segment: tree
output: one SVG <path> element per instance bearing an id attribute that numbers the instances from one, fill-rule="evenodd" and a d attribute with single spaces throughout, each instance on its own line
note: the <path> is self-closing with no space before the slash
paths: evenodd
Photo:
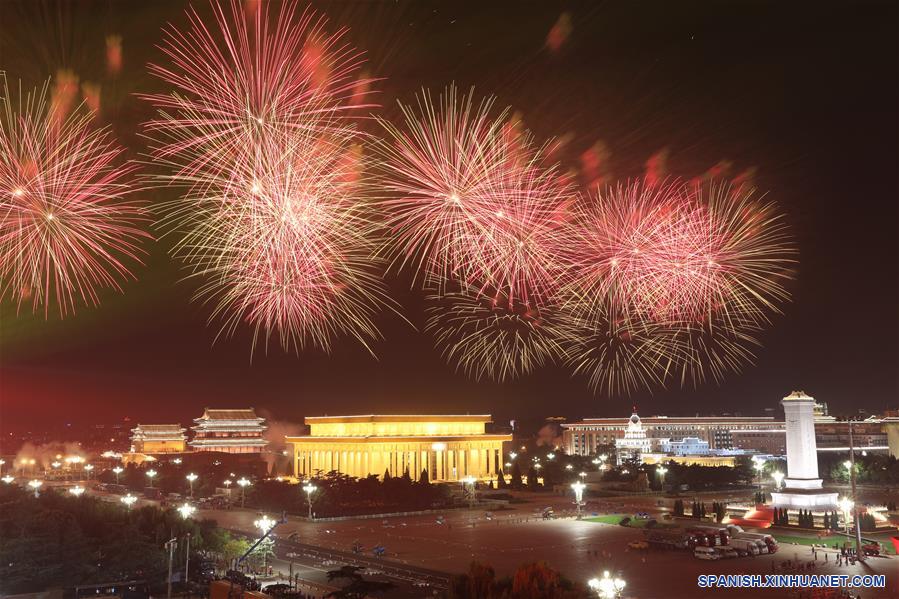
<path id="1" fill-rule="evenodd" d="M 512 489 L 522 489 L 522 474 L 518 463 L 517 461 L 513 463 L 511 477 L 511 485 Z"/>
<path id="2" fill-rule="evenodd" d="M 529 470 L 527 476 L 527 486 L 530 491 L 539 490 L 540 488 L 538 481 L 536 469 L 532 466 Z"/>
<path id="3" fill-rule="evenodd" d="M 427 469 L 422 469 L 418 482 L 423 485 L 430 485 L 429 474 L 427 470 Z"/>
<path id="4" fill-rule="evenodd" d="M 504 489 L 508 487 L 504 477 L 504 473 L 502 469 L 499 469 L 497 473 L 497 489 Z"/>
<path id="5" fill-rule="evenodd" d="M 386 468 L 383 477 L 383 482 L 387 482 L 391 480 L 391 476 L 389 470 L 389 468 Z"/>

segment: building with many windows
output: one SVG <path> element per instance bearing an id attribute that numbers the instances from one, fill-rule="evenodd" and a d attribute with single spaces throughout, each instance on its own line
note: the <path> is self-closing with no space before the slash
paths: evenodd
<path id="1" fill-rule="evenodd" d="M 253 408 L 243 409 L 214 409 L 206 408 L 202 416 L 194 420 L 197 426 L 191 427 L 195 434 L 189 444 L 194 451 L 234 453 L 261 453 L 269 443 L 262 436 L 266 429 L 265 420 L 257 416 Z"/>
<path id="2" fill-rule="evenodd" d="M 709 450 L 735 449 L 732 434 L 737 431 L 747 431 L 777 429 L 783 430 L 784 423 L 775 421 L 773 417 L 682 417 L 652 416 L 639 419 L 650 443 L 653 451 L 660 450 L 659 445 L 662 439 L 677 442 L 689 437 L 698 439 L 707 443 Z M 617 440 L 624 438 L 632 418 L 590 418 L 575 422 L 563 424 L 563 447 L 568 454 L 581 455 L 592 455 L 604 446 L 615 445 Z"/>
<path id="3" fill-rule="evenodd" d="M 425 469 L 431 481 L 455 481 L 470 475 L 479 478 L 495 478 L 503 463 L 503 443 L 512 441 L 511 434 L 491 434 L 486 432 L 486 425 L 492 422 L 490 415 L 357 415 L 341 416 L 306 417 L 305 422 L 310 428 L 310 435 L 286 437 L 286 441 L 293 446 L 295 472 L 298 477 L 314 475 L 319 472 L 335 471 L 355 477 L 380 476 L 387 472 L 392 476 L 401 476 L 407 470 L 414 479 Z"/>
<path id="4" fill-rule="evenodd" d="M 131 432 L 131 452 L 144 454 L 177 453 L 184 452 L 186 443 L 186 429 L 179 424 L 138 424 Z"/>

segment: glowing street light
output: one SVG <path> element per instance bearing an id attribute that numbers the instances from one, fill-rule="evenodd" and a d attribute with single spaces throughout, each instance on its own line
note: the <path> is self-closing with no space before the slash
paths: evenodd
<path id="1" fill-rule="evenodd" d="M 174 458 L 172 461 L 172 463 L 177 465 L 182 463 L 182 459 L 180 458 Z"/>
<path id="2" fill-rule="evenodd" d="M 69 493 L 77 497 L 79 497 L 85 492 L 85 488 L 77 485 L 68 490 Z"/>
<path id="3" fill-rule="evenodd" d="M 95 467 L 91 464 L 86 464 L 83 469 L 87 472 L 88 480 L 90 480 L 91 473 Z"/>
<path id="4" fill-rule="evenodd" d="M 573 470 L 573 466 L 572 464 L 568 464 L 565 466 L 566 470 L 570 471 Z"/>
<path id="5" fill-rule="evenodd" d="M 132 508 L 133 504 L 137 501 L 137 497 L 134 496 L 129 493 L 121 498 L 120 501 L 126 505 L 129 510 Z"/>
<path id="6" fill-rule="evenodd" d="M 546 459 L 552 460 L 555 458 L 555 454 L 551 452 L 552 453 L 548 453 L 546 457 L 548 458 Z"/>
<path id="7" fill-rule="evenodd" d="M 153 488 L 153 481 L 156 476 L 157 476 L 158 472 L 154 469 L 150 469 L 145 473 L 149 480 L 150 489 L 151 488 Z"/>
<path id="8" fill-rule="evenodd" d="M 117 466 L 112 469 L 112 471 L 116 477 L 116 484 L 118 485 L 120 481 L 120 475 L 123 471 L 124 470 L 121 466 Z"/>
<path id="9" fill-rule="evenodd" d="M 583 499 L 583 494 L 586 486 L 583 482 L 577 481 L 579 482 L 572 483 L 571 487 L 575 494 L 575 502 L 577 510 L 577 518 L 579 521 L 582 517 L 582 508 L 584 504 Z"/>
<path id="10" fill-rule="evenodd" d="M 244 477 L 237 480 L 237 484 L 241 487 L 241 507 L 245 507 L 245 494 L 247 486 L 252 485 L 250 481 Z"/>
<path id="11" fill-rule="evenodd" d="M 6 463 L 4 459 L 0 459 L 0 474 L 2 474 L 2 468 Z"/>
<path id="12" fill-rule="evenodd" d="M 473 475 L 469 475 L 460 480 L 462 484 L 465 491 L 466 489 L 469 499 L 469 505 L 470 509 L 474 507 L 475 502 L 476 498 L 476 486 L 477 480 Z"/>
<path id="13" fill-rule="evenodd" d="M 510 452 L 509 454 L 510 460 L 515 460 L 518 454 L 515 452 Z"/>
<path id="14" fill-rule="evenodd" d="M 181 514 L 182 518 L 186 520 L 192 516 L 196 512 L 196 508 L 188 503 L 184 503 L 176 509 Z"/>
<path id="15" fill-rule="evenodd" d="M 588 585 L 591 589 L 595 590 L 602 599 L 615 599 L 621 597 L 621 593 L 626 585 L 626 582 L 621 578 L 611 578 L 609 571 L 604 571 L 602 578 L 595 578 L 588 581 Z"/>
<path id="16" fill-rule="evenodd" d="M 839 501 L 839 506 L 844 514 L 844 520 L 846 529 L 846 533 L 849 534 L 850 530 L 850 521 L 854 504 L 854 502 L 849 497 L 845 497 Z"/>
<path id="17" fill-rule="evenodd" d="M 780 471 L 775 471 L 771 473 L 776 485 L 776 490 L 780 490 L 782 482 L 784 478 L 784 473 Z"/>
<path id="18" fill-rule="evenodd" d="M 0 478 L 3 482 L 8 485 L 12 483 L 15 479 L 13 476 L 7 475 Z"/>
<path id="19" fill-rule="evenodd" d="M 765 466 L 765 462 L 761 460 L 754 461 L 754 467 L 757 472 L 759 488 L 761 491 L 762 487 L 762 472 Z"/>
<path id="20" fill-rule="evenodd" d="M 308 518 L 310 521 L 313 520 L 313 514 L 312 510 L 313 502 L 313 495 L 317 489 L 315 485 L 308 481 L 302 488 L 306 494 L 308 506 Z"/>
<path id="21" fill-rule="evenodd" d="M 661 466 L 656 469 L 656 471 L 660 478 L 660 486 L 661 484 L 664 488 L 664 484 L 665 476 L 668 471 L 667 467 Z"/>
<path id="22" fill-rule="evenodd" d="M 198 477 L 199 476 L 194 473 L 190 473 L 186 475 L 186 479 L 188 480 L 190 487 L 190 497 L 192 500 L 193 496 L 193 485 L 194 481 L 196 481 Z"/>
<path id="23" fill-rule="evenodd" d="M 34 490 L 34 495 L 36 499 L 39 495 L 39 490 L 43 483 L 42 481 L 35 479 L 28 482 L 28 486 Z"/>
<path id="24" fill-rule="evenodd" d="M 51 463 L 51 467 L 54 469 L 59 469 L 62 465 L 62 463 L 58 461 L 54 461 Z"/>
<path id="25" fill-rule="evenodd" d="M 254 520 L 254 525 L 258 527 L 262 532 L 264 536 L 268 534 L 274 527 L 278 523 L 264 514 L 263 517 L 255 521 Z M 266 568 L 266 558 L 267 552 L 263 551 L 263 570 L 267 569 Z"/>

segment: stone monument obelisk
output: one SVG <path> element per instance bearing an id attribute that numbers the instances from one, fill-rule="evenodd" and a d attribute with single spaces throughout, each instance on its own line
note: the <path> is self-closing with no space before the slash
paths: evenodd
<path id="1" fill-rule="evenodd" d="M 787 464 L 787 476 L 784 481 L 786 487 L 781 491 L 772 493 L 774 507 L 793 509 L 836 510 L 838 493 L 823 489 L 822 480 L 818 475 L 817 450 L 814 423 L 814 399 L 801 391 L 794 391 L 782 400 L 785 416 Z"/>

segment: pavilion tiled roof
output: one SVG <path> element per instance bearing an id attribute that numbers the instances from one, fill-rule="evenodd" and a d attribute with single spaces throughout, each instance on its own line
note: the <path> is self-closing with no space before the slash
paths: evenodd
<path id="1" fill-rule="evenodd" d="M 202 417 L 196 420 L 234 420 L 259 419 L 253 408 L 243 409 L 214 409 L 206 408 Z"/>
<path id="2" fill-rule="evenodd" d="M 179 424 L 138 424 L 136 428 L 142 431 L 147 432 L 181 432 L 185 429 Z"/>

